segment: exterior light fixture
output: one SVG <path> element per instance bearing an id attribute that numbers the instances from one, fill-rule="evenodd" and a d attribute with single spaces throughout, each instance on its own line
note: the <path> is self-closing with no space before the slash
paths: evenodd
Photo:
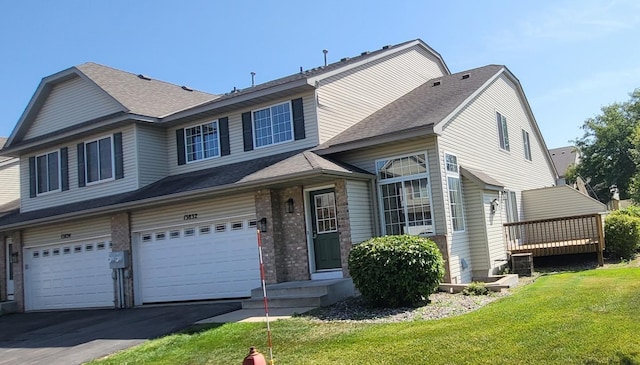
<path id="1" fill-rule="evenodd" d="M 18 263 L 19 261 L 19 253 L 17 252 L 12 252 L 11 255 L 11 263 Z"/>
<path id="2" fill-rule="evenodd" d="M 267 218 L 262 217 L 257 223 L 258 230 L 263 233 L 267 231 Z"/>
<path id="3" fill-rule="evenodd" d="M 294 213 L 294 200 L 291 198 L 289 198 L 286 202 L 286 209 L 285 209 L 287 213 Z"/>

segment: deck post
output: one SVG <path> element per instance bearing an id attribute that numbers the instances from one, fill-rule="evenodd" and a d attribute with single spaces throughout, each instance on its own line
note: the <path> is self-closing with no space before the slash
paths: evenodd
<path id="1" fill-rule="evenodd" d="M 604 262 L 603 253 L 605 245 L 604 240 L 604 234 L 603 229 L 602 216 L 599 214 L 595 214 L 594 217 L 596 220 L 597 227 L 598 231 L 598 248 L 597 252 L 598 262 L 599 266 L 603 266 Z"/>

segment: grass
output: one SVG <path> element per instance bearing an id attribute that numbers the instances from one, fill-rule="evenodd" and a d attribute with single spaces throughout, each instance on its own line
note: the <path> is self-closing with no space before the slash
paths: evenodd
<path id="1" fill-rule="evenodd" d="M 323 323 L 297 318 L 272 323 L 274 357 L 277 364 L 426 364 L 640 364 L 640 269 L 635 265 L 620 264 L 612 268 L 553 274 L 542 276 L 534 283 L 518 289 L 511 295 L 469 314 L 435 321 L 419 321 L 389 324 L 372 324 L 339 322 Z M 266 332 L 264 324 L 233 323 L 201 328 L 151 341 L 91 364 L 241 364 L 250 346 L 255 345 L 266 354 Z"/>

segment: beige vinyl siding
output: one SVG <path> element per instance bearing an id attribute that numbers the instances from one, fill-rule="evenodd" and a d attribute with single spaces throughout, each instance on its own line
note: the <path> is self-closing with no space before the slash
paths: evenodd
<path id="1" fill-rule="evenodd" d="M 24 139 L 29 139 L 43 135 L 106 115 L 121 111 L 122 107 L 94 84 L 80 77 L 75 77 L 53 87 L 26 134 Z"/>
<path id="2" fill-rule="evenodd" d="M 372 210 L 372 204 L 375 204 L 371 198 L 369 182 L 348 180 L 346 185 L 349 213 L 349 221 L 351 232 L 351 239 L 353 244 L 358 244 L 374 236 L 374 226 Z"/>
<path id="3" fill-rule="evenodd" d="M 0 206 L 20 198 L 20 175 L 19 173 L 20 169 L 19 160 L 17 159 L 11 159 L 0 163 Z"/>
<path id="4" fill-rule="evenodd" d="M 478 186 L 466 178 L 462 178 L 462 182 L 464 195 L 463 197 L 465 213 L 465 220 L 467 233 L 469 237 L 470 261 L 473 276 L 479 276 L 486 275 L 489 269 L 489 258 L 485 217 L 485 209 L 488 209 L 483 200 L 483 192 Z"/>
<path id="5" fill-rule="evenodd" d="M 170 128 L 167 133 L 167 148 L 169 167 L 169 173 L 173 175 L 254 159 L 289 151 L 313 147 L 318 144 L 318 137 L 316 119 L 315 98 L 312 92 L 265 104 L 258 105 L 250 109 L 239 110 L 235 112 L 204 119 Z M 241 117 L 242 113 L 260 109 L 292 100 L 301 97 L 303 98 L 303 105 L 305 125 L 305 139 L 283 143 L 266 147 L 255 148 L 251 151 L 244 151 L 242 123 Z M 215 120 L 224 117 L 229 117 L 230 155 L 189 163 L 182 165 L 178 165 L 177 160 L 176 129 L 188 127 L 209 121 Z"/>
<path id="6" fill-rule="evenodd" d="M 393 101 L 431 79 L 446 74 L 446 69 L 436 57 L 421 47 L 417 46 L 347 71 L 321 81 L 317 90 L 318 100 L 318 111 L 320 143 L 325 142 Z"/>
<path id="7" fill-rule="evenodd" d="M 486 191 L 483 195 L 487 236 L 489 257 L 489 262 L 490 272 L 487 274 L 497 274 L 497 268 L 506 263 L 507 256 L 503 224 L 507 222 L 506 205 L 501 200 L 501 194 L 494 191 Z M 491 215 L 490 210 L 490 204 L 494 199 L 498 199 L 499 204 L 500 204 L 494 215 Z"/>
<path id="8" fill-rule="evenodd" d="M 136 125 L 135 132 L 136 145 L 137 149 L 138 169 L 138 187 L 143 187 L 161 179 L 167 176 L 169 170 L 166 155 L 166 130 L 161 128 L 157 128 L 141 125 Z"/>
<path id="9" fill-rule="evenodd" d="M 423 137 L 404 141 L 397 143 L 391 143 L 370 148 L 365 148 L 335 155 L 336 159 L 363 169 L 373 174 L 376 174 L 375 163 L 376 159 L 381 159 L 407 155 L 409 154 L 426 152 L 428 161 L 430 178 L 432 214 L 433 216 L 436 234 L 445 234 L 444 208 L 442 204 L 443 199 L 442 194 L 442 185 L 437 182 L 441 181 L 437 155 L 437 150 L 435 137 Z M 378 197 L 375 198 L 376 209 L 379 209 Z"/>
<path id="10" fill-rule="evenodd" d="M 94 239 L 101 239 L 110 240 L 111 230 L 111 222 L 109 216 L 104 216 L 87 219 L 77 219 L 71 222 L 51 224 L 33 228 L 26 228 L 23 232 L 23 239 L 25 247 L 39 246 L 53 244 L 60 244 L 78 242 Z M 71 235 L 67 238 L 62 238 L 62 235 Z M 105 268 L 109 264 L 105 261 Z"/>
<path id="11" fill-rule="evenodd" d="M 607 210 L 606 205 L 568 186 L 567 185 L 554 187 L 523 191 L 522 196 L 525 220 L 533 220 L 599 213 Z"/>
<path id="12" fill-rule="evenodd" d="M 21 210 L 25 212 L 77 202 L 89 199 L 112 195 L 134 190 L 138 188 L 136 150 L 133 125 L 120 129 L 93 135 L 83 139 L 75 140 L 69 143 L 44 150 L 38 151 L 30 155 L 22 156 L 20 162 L 21 186 Z M 111 136 L 118 132 L 122 132 L 122 136 L 124 163 L 124 178 L 93 184 L 83 187 L 78 187 L 77 144 L 82 142 L 94 140 L 102 137 Z M 54 150 L 58 150 L 63 147 L 68 147 L 69 186 L 69 190 L 65 191 L 53 192 L 48 194 L 30 198 L 29 183 L 29 157 L 37 155 Z"/>
<path id="13" fill-rule="evenodd" d="M 132 232 L 137 232 L 166 227 L 192 225 L 197 228 L 199 224 L 215 222 L 219 220 L 226 223 L 230 218 L 238 217 L 240 219 L 255 218 L 255 199 L 253 194 L 234 195 L 234 196 L 203 199 L 177 204 L 167 205 L 141 210 L 133 211 L 131 215 Z M 198 216 L 194 219 L 185 220 L 185 215 L 192 215 L 194 214 Z"/>
<path id="14" fill-rule="evenodd" d="M 530 118 L 515 86 L 505 75 L 498 78 L 466 107 L 462 109 L 444 129 L 442 135 L 438 139 L 441 155 L 444 151 L 457 155 L 459 165 L 480 170 L 502 183 L 507 189 L 519 191 L 555 185 L 555 177 L 550 163 L 545 157 L 546 151 L 542 142 L 533 131 L 533 122 Z M 510 146 L 510 151 L 500 150 L 496 117 L 496 111 L 506 116 Z M 529 131 L 532 157 L 532 161 L 525 160 L 521 129 Z"/>

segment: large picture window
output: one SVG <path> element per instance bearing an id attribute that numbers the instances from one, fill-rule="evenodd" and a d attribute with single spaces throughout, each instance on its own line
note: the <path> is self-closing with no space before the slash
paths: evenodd
<path id="1" fill-rule="evenodd" d="M 449 199 L 451 219 L 453 230 L 454 232 L 463 231 L 465 230 L 464 210 L 461 181 L 459 171 L 459 166 L 457 160 L 457 156 L 445 153 L 445 162 L 446 168 L 447 184 L 449 195 Z"/>
<path id="2" fill-rule="evenodd" d="M 381 209 L 382 213 L 383 233 L 388 235 L 407 234 L 430 234 L 434 233 L 431 205 L 431 198 L 426 153 L 412 155 L 375 161 L 376 166 Z"/>
<path id="3" fill-rule="evenodd" d="M 54 151 L 49 153 L 37 156 L 35 160 L 36 166 L 36 182 L 37 194 L 41 194 L 60 190 L 60 156 L 58 151 Z"/>
<path id="4" fill-rule="evenodd" d="M 287 102 L 253 112 L 254 141 L 256 147 L 261 147 L 285 142 L 293 140 L 293 130 L 291 108 L 291 104 Z"/>
<path id="5" fill-rule="evenodd" d="M 91 183 L 100 181 L 113 179 L 114 175 L 113 152 L 113 144 L 111 136 L 103 138 L 85 143 L 86 169 L 86 179 L 87 183 Z"/>
<path id="6" fill-rule="evenodd" d="M 185 153 L 187 162 L 191 162 L 220 156 L 220 145 L 218 124 L 217 120 L 212 122 L 206 123 L 189 128 L 185 128 Z"/>

